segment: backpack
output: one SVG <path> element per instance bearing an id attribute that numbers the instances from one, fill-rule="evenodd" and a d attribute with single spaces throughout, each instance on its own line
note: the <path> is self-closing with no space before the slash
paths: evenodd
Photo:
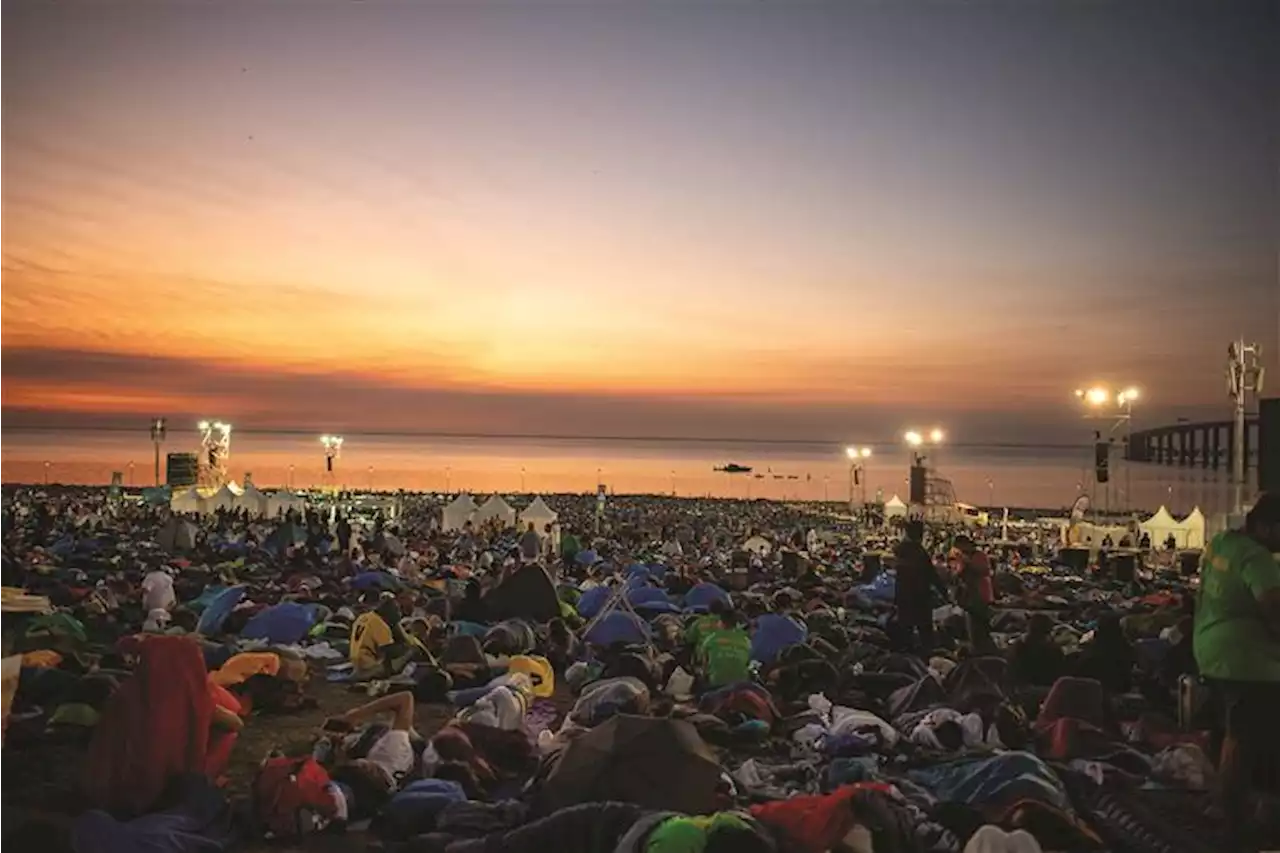
<path id="1" fill-rule="evenodd" d="M 305 819 L 305 811 L 331 813 L 333 809 L 333 798 L 327 790 L 330 780 L 328 773 L 312 756 L 297 758 L 278 756 L 266 759 L 253 782 L 252 800 L 255 819 L 268 835 L 288 837 L 301 836 L 314 829 L 316 824 Z"/>

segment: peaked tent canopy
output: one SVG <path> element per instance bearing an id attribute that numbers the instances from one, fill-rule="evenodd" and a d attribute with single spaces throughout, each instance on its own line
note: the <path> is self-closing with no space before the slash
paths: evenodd
<path id="1" fill-rule="evenodd" d="M 1160 548 L 1171 534 L 1181 543 L 1185 538 L 1185 531 L 1172 515 L 1166 507 L 1162 505 L 1153 516 L 1140 524 L 1141 530 L 1149 535 L 1153 547 Z"/>
<path id="2" fill-rule="evenodd" d="M 267 513 L 269 500 L 268 495 L 258 489 L 251 481 L 247 481 L 242 492 L 238 498 L 238 507 L 247 509 L 251 515 L 258 516 Z"/>
<path id="3" fill-rule="evenodd" d="M 899 496 L 895 494 L 885 503 L 884 510 L 885 518 L 904 517 L 908 514 L 908 508 L 905 502 L 902 501 Z"/>
<path id="4" fill-rule="evenodd" d="M 520 618 L 538 622 L 545 622 L 560 615 L 560 602 L 554 583 L 542 566 L 533 563 L 522 566 L 484 596 L 483 600 L 486 611 L 492 619 Z"/>
<path id="5" fill-rule="evenodd" d="M 507 528 L 514 526 L 516 521 L 516 511 L 500 496 L 495 494 L 488 499 L 476 512 L 473 519 L 476 524 L 487 522 L 494 519 L 500 520 L 503 526 Z"/>
<path id="6" fill-rule="evenodd" d="M 472 520 L 478 508 L 471 496 L 466 493 L 462 493 L 452 502 L 444 508 L 442 515 L 442 530 L 446 531 L 462 529 L 467 521 Z"/>
<path id="7" fill-rule="evenodd" d="M 205 511 L 211 513 L 220 510 L 233 510 L 237 508 L 243 492 L 233 481 L 224 484 L 220 489 L 208 497 L 205 503 Z"/>
<path id="8" fill-rule="evenodd" d="M 1179 543 L 1182 547 L 1190 549 L 1203 548 L 1205 544 L 1206 530 L 1206 518 L 1197 505 L 1188 516 L 1181 521 L 1180 526 L 1185 530 L 1185 540 Z"/>
<path id="9" fill-rule="evenodd" d="M 196 487 L 191 488 L 174 494 L 170 501 L 171 512 L 183 514 L 204 512 L 205 500 Z"/>
<path id="10" fill-rule="evenodd" d="M 555 523 L 559 515 L 547 505 L 541 496 L 537 496 L 520 514 L 519 519 L 520 527 L 526 528 L 529 523 L 534 523 L 535 530 L 542 531 L 546 525 Z"/>

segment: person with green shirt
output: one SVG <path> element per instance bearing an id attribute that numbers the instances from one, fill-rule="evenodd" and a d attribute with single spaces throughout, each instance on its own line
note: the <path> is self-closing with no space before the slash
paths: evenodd
<path id="1" fill-rule="evenodd" d="M 1276 760 L 1280 731 L 1273 722 L 1280 705 L 1280 568 L 1273 554 L 1280 550 L 1280 493 L 1263 493 L 1247 516 L 1243 530 L 1222 532 L 1209 543 L 1202 556 L 1199 597 L 1195 608 L 1193 647 L 1195 661 L 1210 690 L 1218 715 L 1216 733 L 1221 735 L 1217 803 L 1233 829 L 1243 826 L 1248 789 L 1256 763 Z"/>
<path id="2" fill-rule="evenodd" d="M 710 632 L 702 641 L 698 652 L 705 676 L 704 687 L 715 688 L 750 680 L 751 637 L 742 626 L 742 617 L 735 611 L 729 610 L 720 617 L 721 627 Z"/>
<path id="3" fill-rule="evenodd" d="M 700 651 L 702 643 L 710 633 L 722 627 L 722 616 L 729 608 L 725 601 L 717 599 L 711 602 L 708 608 L 708 612 L 695 618 L 685 631 L 685 641 L 693 650 L 695 654 Z"/>

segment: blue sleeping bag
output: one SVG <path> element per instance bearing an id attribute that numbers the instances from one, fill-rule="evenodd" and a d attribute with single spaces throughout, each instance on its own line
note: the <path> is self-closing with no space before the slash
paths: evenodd
<path id="1" fill-rule="evenodd" d="M 248 588 L 244 585 L 237 585 L 222 590 L 212 598 L 202 612 L 196 628 L 196 633 L 206 636 L 214 636 L 221 632 L 223 625 L 230 614 L 245 596 Z"/>
<path id="2" fill-rule="evenodd" d="M 757 621 L 757 625 L 751 639 L 751 659 L 766 664 L 773 663 L 785 648 L 805 642 L 808 634 L 806 627 L 792 618 L 772 613 L 762 615 Z"/>
<path id="3" fill-rule="evenodd" d="M 584 592 L 578 602 L 577 609 L 579 615 L 586 619 L 591 619 L 598 615 L 610 598 L 612 590 L 607 587 L 598 586 Z"/>
<path id="4" fill-rule="evenodd" d="M 732 604 L 730 595 L 721 587 L 713 583 L 704 582 L 698 584 L 688 591 L 684 598 L 684 604 L 686 609 L 696 612 L 704 612 L 708 610 L 713 601 L 724 601 L 728 605 Z"/>
<path id="5" fill-rule="evenodd" d="M 588 643 L 599 646 L 608 646 L 616 643 L 639 644 L 647 643 L 650 637 L 649 626 L 635 614 L 615 610 L 605 615 L 587 631 L 584 638 Z"/>
<path id="6" fill-rule="evenodd" d="M 262 610 L 250 619 L 241 632 L 241 637 L 245 639 L 263 639 L 272 644 L 292 645 L 301 641 L 309 632 L 315 622 L 315 608 L 311 605 L 306 605 L 295 602 L 283 602 Z"/>

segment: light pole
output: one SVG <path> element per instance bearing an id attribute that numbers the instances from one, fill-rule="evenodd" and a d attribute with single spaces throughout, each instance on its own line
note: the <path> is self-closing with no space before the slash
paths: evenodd
<path id="1" fill-rule="evenodd" d="M 288 469 L 287 487 L 291 490 L 294 486 L 294 480 L 295 464 L 289 464 Z"/>
<path id="2" fill-rule="evenodd" d="M 935 427 L 930 430 L 928 438 L 930 443 L 934 448 L 932 452 L 934 465 L 935 470 L 940 467 L 940 447 L 945 439 L 945 433 L 941 428 Z"/>
<path id="3" fill-rule="evenodd" d="M 154 470 L 155 486 L 161 486 L 161 446 L 165 440 L 166 430 L 166 418 L 160 417 L 152 420 L 150 432 L 154 448 Z"/>
<path id="4" fill-rule="evenodd" d="M 332 486 L 335 481 L 335 460 L 339 457 L 344 441 L 343 437 L 335 435 L 322 435 L 320 439 L 325 459 L 325 472 Z"/>
<path id="5" fill-rule="evenodd" d="M 526 470 L 523 465 L 520 470 L 520 493 L 523 494 L 526 492 Z"/>
<path id="6" fill-rule="evenodd" d="M 1124 492 L 1127 509 L 1132 509 L 1133 503 L 1131 492 L 1131 448 L 1133 403 L 1141 397 L 1140 390 L 1132 386 L 1115 393 L 1105 386 L 1096 385 L 1086 389 L 1076 389 L 1075 395 L 1086 408 L 1086 417 L 1112 419 L 1113 423 L 1108 431 L 1104 452 L 1109 468 L 1110 450 L 1113 434 L 1125 426 L 1125 479 Z M 1103 497 L 1105 509 L 1109 512 L 1110 480 L 1109 475 Z"/>
<path id="7" fill-rule="evenodd" d="M 445 484 L 446 486 L 445 491 L 446 495 L 451 493 L 451 467 L 446 466 L 445 471 Z"/>
<path id="8" fill-rule="evenodd" d="M 935 427 L 926 434 L 919 430 L 912 429 L 905 432 L 903 438 L 906 444 L 912 449 L 913 457 L 913 464 L 923 464 L 928 457 L 922 456 L 918 450 L 927 443 L 935 448 L 940 447 L 945 440 L 946 436 L 945 432 L 940 428 Z M 937 451 L 935 449 L 934 454 L 936 458 Z"/>
<path id="9" fill-rule="evenodd" d="M 676 472 L 673 468 L 670 472 L 671 480 L 671 493 L 674 498 L 677 495 L 676 480 Z"/>
<path id="10" fill-rule="evenodd" d="M 135 463 L 132 461 L 127 462 L 127 483 L 129 487 L 133 487 L 134 471 Z"/>
<path id="11" fill-rule="evenodd" d="M 865 506 L 865 462 L 872 454 L 872 449 L 868 447 L 859 447 L 849 446 L 845 448 L 846 455 L 850 462 L 849 475 L 849 511 L 852 516 L 855 508 L 855 486 L 861 486 L 862 494 L 862 502 Z"/>
<path id="12" fill-rule="evenodd" d="M 1246 416 L 1251 392 L 1256 397 L 1262 390 L 1264 370 L 1261 360 L 1262 348 L 1257 344 L 1245 344 L 1244 339 L 1229 344 L 1227 372 L 1229 393 L 1234 403 L 1234 436 L 1232 457 L 1233 511 L 1241 514 L 1244 509 L 1247 463 L 1245 452 L 1246 427 Z"/>
<path id="13" fill-rule="evenodd" d="M 370 492 L 374 491 L 374 466 L 370 465 L 367 470 L 368 476 L 368 488 Z"/>
<path id="14" fill-rule="evenodd" d="M 995 508 L 994 493 L 994 483 L 992 479 L 987 479 L 987 485 L 989 492 L 989 506 L 993 509 Z"/>
<path id="15" fill-rule="evenodd" d="M 43 465 L 44 473 L 44 484 L 49 486 L 50 478 L 51 461 L 44 461 Z"/>

